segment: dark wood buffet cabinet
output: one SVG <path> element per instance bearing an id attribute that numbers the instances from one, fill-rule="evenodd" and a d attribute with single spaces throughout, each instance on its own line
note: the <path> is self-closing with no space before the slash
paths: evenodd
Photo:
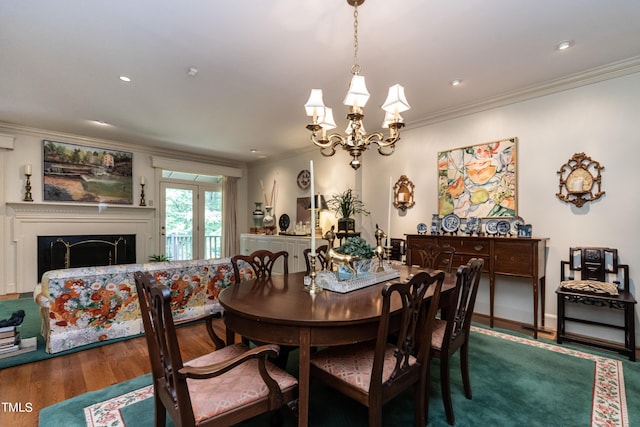
<path id="1" fill-rule="evenodd" d="M 520 238 L 480 236 L 430 235 L 408 234 L 406 238 L 406 260 L 408 265 L 418 265 L 420 261 L 419 256 L 412 248 L 417 248 L 429 242 L 445 247 L 451 247 L 455 249 L 453 265 L 456 266 L 467 263 L 470 258 L 481 258 L 485 261 L 484 272 L 489 274 L 490 292 L 490 326 L 493 327 L 494 319 L 494 307 L 495 279 L 496 275 L 531 278 L 533 287 L 533 334 L 536 339 L 538 331 L 544 328 L 545 296 L 546 243 L 549 238 Z M 541 327 L 538 326 L 538 313 L 540 313 Z"/>

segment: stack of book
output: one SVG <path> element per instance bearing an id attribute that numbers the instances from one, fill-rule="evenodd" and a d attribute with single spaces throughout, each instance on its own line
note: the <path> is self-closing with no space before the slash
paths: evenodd
<path id="1" fill-rule="evenodd" d="M 0 354 L 10 353 L 16 351 L 20 350 L 20 334 L 17 330 L 16 326 L 8 326 L 0 328 Z"/>

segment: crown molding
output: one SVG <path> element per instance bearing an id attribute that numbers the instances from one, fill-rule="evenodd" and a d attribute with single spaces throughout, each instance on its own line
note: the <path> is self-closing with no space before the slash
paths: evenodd
<path id="1" fill-rule="evenodd" d="M 442 110 L 419 120 L 412 121 L 406 128 L 414 129 L 492 109 L 501 107 L 576 88 L 640 72 L 640 55 L 610 64 L 542 83 L 486 99 L 460 107 Z"/>

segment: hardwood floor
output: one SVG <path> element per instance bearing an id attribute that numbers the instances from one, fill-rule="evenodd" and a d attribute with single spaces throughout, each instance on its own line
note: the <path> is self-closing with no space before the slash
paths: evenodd
<path id="1" fill-rule="evenodd" d="M 38 412 L 45 407 L 89 391 L 97 390 L 150 372 L 150 366 L 145 338 L 140 337 L 46 360 L 0 370 L 0 426 L 25 427 L 38 426 Z M 214 350 L 203 323 L 177 329 L 183 360 L 189 360 Z M 526 332 L 521 324 L 503 319 L 495 319 L 494 327 L 522 332 Z M 223 320 L 215 320 L 214 327 L 220 337 L 226 336 Z M 473 321 L 488 325 L 488 316 L 474 315 Z M 547 332 L 538 332 L 540 337 L 555 339 L 555 330 Z M 9 299 L 13 296 L 0 296 L 0 299 Z"/>
<path id="2" fill-rule="evenodd" d="M 150 372 L 150 366 L 145 338 L 140 337 L 38 362 L 30 363 L 0 370 L 0 426 L 25 427 L 33 427 L 38 425 L 38 414 L 42 408 L 89 391 L 97 390 Z M 179 328 L 178 334 L 183 360 L 189 360 L 214 350 L 203 323 L 191 326 Z M 221 319 L 215 322 L 215 328 L 219 335 L 224 337 L 224 326 Z"/>

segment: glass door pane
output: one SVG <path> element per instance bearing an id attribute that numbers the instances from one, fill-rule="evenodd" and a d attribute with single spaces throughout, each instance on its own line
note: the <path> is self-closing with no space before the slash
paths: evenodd
<path id="1" fill-rule="evenodd" d="M 204 190 L 201 198 L 204 202 L 204 252 L 203 256 L 205 259 L 221 257 L 222 251 L 222 193 L 219 191 L 208 191 Z"/>
<path id="2" fill-rule="evenodd" d="M 194 254 L 197 254 L 197 227 L 198 221 L 196 196 L 198 187 L 193 185 L 169 183 L 161 183 L 162 199 L 162 218 L 164 222 L 162 226 L 162 233 L 165 239 L 161 239 L 161 243 L 164 247 L 163 253 L 172 260 L 187 260 L 194 259 Z"/>

